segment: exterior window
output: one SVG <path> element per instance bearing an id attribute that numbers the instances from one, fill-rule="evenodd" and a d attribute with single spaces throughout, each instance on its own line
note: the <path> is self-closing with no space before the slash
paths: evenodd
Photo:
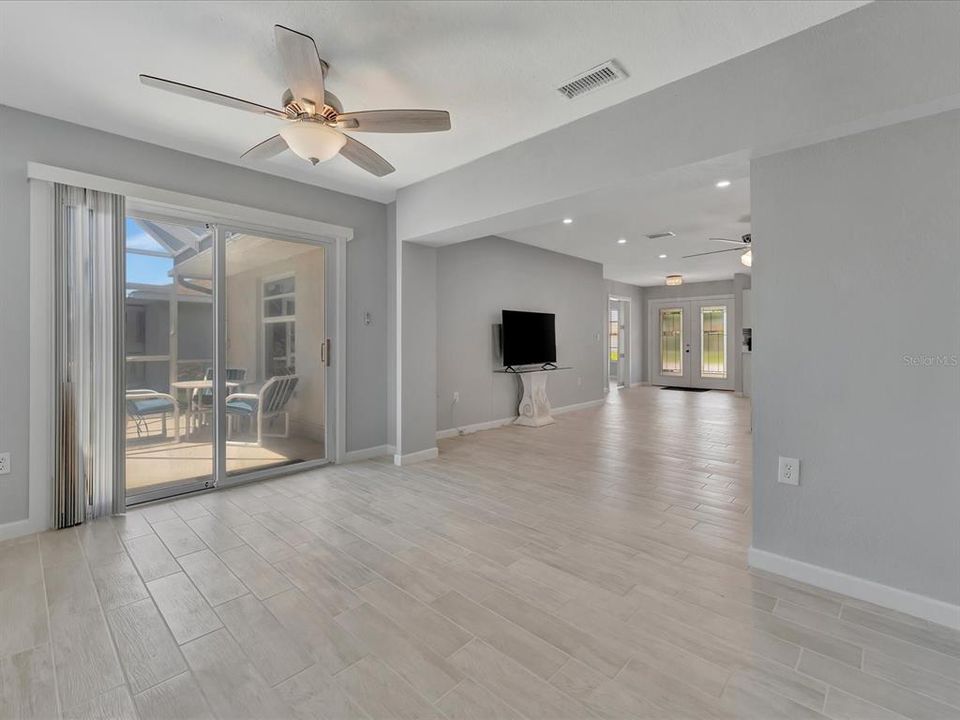
<path id="1" fill-rule="evenodd" d="M 296 330 L 295 303 L 295 279 L 294 274 L 282 277 L 266 279 L 263 283 L 263 314 L 264 379 L 279 376 L 295 374 L 295 334 Z"/>
<path id="2" fill-rule="evenodd" d="M 706 378 L 723 379 L 727 378 L 726 353 L 726 307 L 701 307 L 701 375 Z"/>
<path id="3" fill-rule="evenodd" d="M 660 375 L 683 376 L 683 355 L 682 351 L 683 337 L 682 327 L 683 323 L 683 308 L 666 308 L 660 310 L 660 350 L 661 366 Z"/>

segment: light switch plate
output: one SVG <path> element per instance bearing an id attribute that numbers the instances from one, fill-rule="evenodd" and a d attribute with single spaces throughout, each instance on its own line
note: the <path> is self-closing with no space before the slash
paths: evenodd
<path id="1" fill-rule="evenodd" d="M 0 475 L 7 474 L 11 473 L 11 460 L 9 452 L 0 453 Z"/>
<path id="2" fill-rule="evenodd" d="M 799 459 L 780 456 L 778 467 L 778 482 L 781 483 L 795 486 L 799 485 L 800 473 L 800 463 Z"/>

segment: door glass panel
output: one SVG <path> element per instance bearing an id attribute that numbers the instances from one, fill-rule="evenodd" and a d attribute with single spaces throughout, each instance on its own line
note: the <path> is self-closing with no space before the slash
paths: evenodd
<path id="1" fill-rule="evenodd" d="M 191 259 L 209 251 L 210 236 L 206 228 L 127 217 L 126 224 L 124 327 L 126 362 L 125 406 L 126 414 L 124 441 L 127 496 L 198 480 L 209 480 L 213 474 L 212 417 L 204 398 L 210 395 L 212 372 L 213 310 L 210 269 L 199 268 Z"/>
<path id="2" fill-rule="evenodd" d="M 660 322 L 660 360 L 661 366 L 660 375 L 683 376 L 683 354 L 682 350 L 683 340 L 683 308 L 665 308 L 660 310 L 659 316 Z"/>
<path id="3" fill-rule="evenodd" d="M 227 393 L 226 398 L 227 433 L 226 470 L 228 475 L 326 457 L 325 340 L 325 256 L 321 246 L 229 232 L 226 236 L 226 277 L 225 288 Z"/>
<path id="4" fill-rule="evenodd" d="M 701 376 L 705 378 L 726 379 L 727 375 L 726 336 L 727 332 L 726 323 L 726 307 L 721 305 L 716 307 L 702 307 L 700 312 L 701 318 Z"/>

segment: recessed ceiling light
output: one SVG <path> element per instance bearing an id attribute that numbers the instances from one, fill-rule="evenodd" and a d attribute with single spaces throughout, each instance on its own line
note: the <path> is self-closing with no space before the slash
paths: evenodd
<path id="1" fill-rule="evenodd" d="M 626 244 L 627 242 L 626 238 L 619 238 L 617 241 L 618 244 Z"/>
<path id="2" fill-rule="evenodd" d="M 568 224 L 566 225 L 572 224 L 573 220 L 572 218 L 565 218 L 562 220 L 563 224 Z"/>
<path id="3" fill-rule="evenodd" d="M 721 189 L 729 187 L 732 181 L 724 179 L 725 180 L 720 180 L 715 183 L 716 187 Z"/>
<path id="4" fill-rule="evenodd" d="M 657 258 L 662 259 L 666 259 L 668 256 L 665 254 L 661 254 L 657 256 L 659 257 Z"/>

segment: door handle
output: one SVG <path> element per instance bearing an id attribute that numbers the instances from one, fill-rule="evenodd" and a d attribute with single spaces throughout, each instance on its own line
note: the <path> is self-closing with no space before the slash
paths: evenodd
<path id="1" fill-rule="evenodd" d="M 330 338 L 326 338 L 321 347 L 321 361 L 324 366 L 330 367 L 331 362 L 330 358 L 331 350 L 331 342 Z"/>

